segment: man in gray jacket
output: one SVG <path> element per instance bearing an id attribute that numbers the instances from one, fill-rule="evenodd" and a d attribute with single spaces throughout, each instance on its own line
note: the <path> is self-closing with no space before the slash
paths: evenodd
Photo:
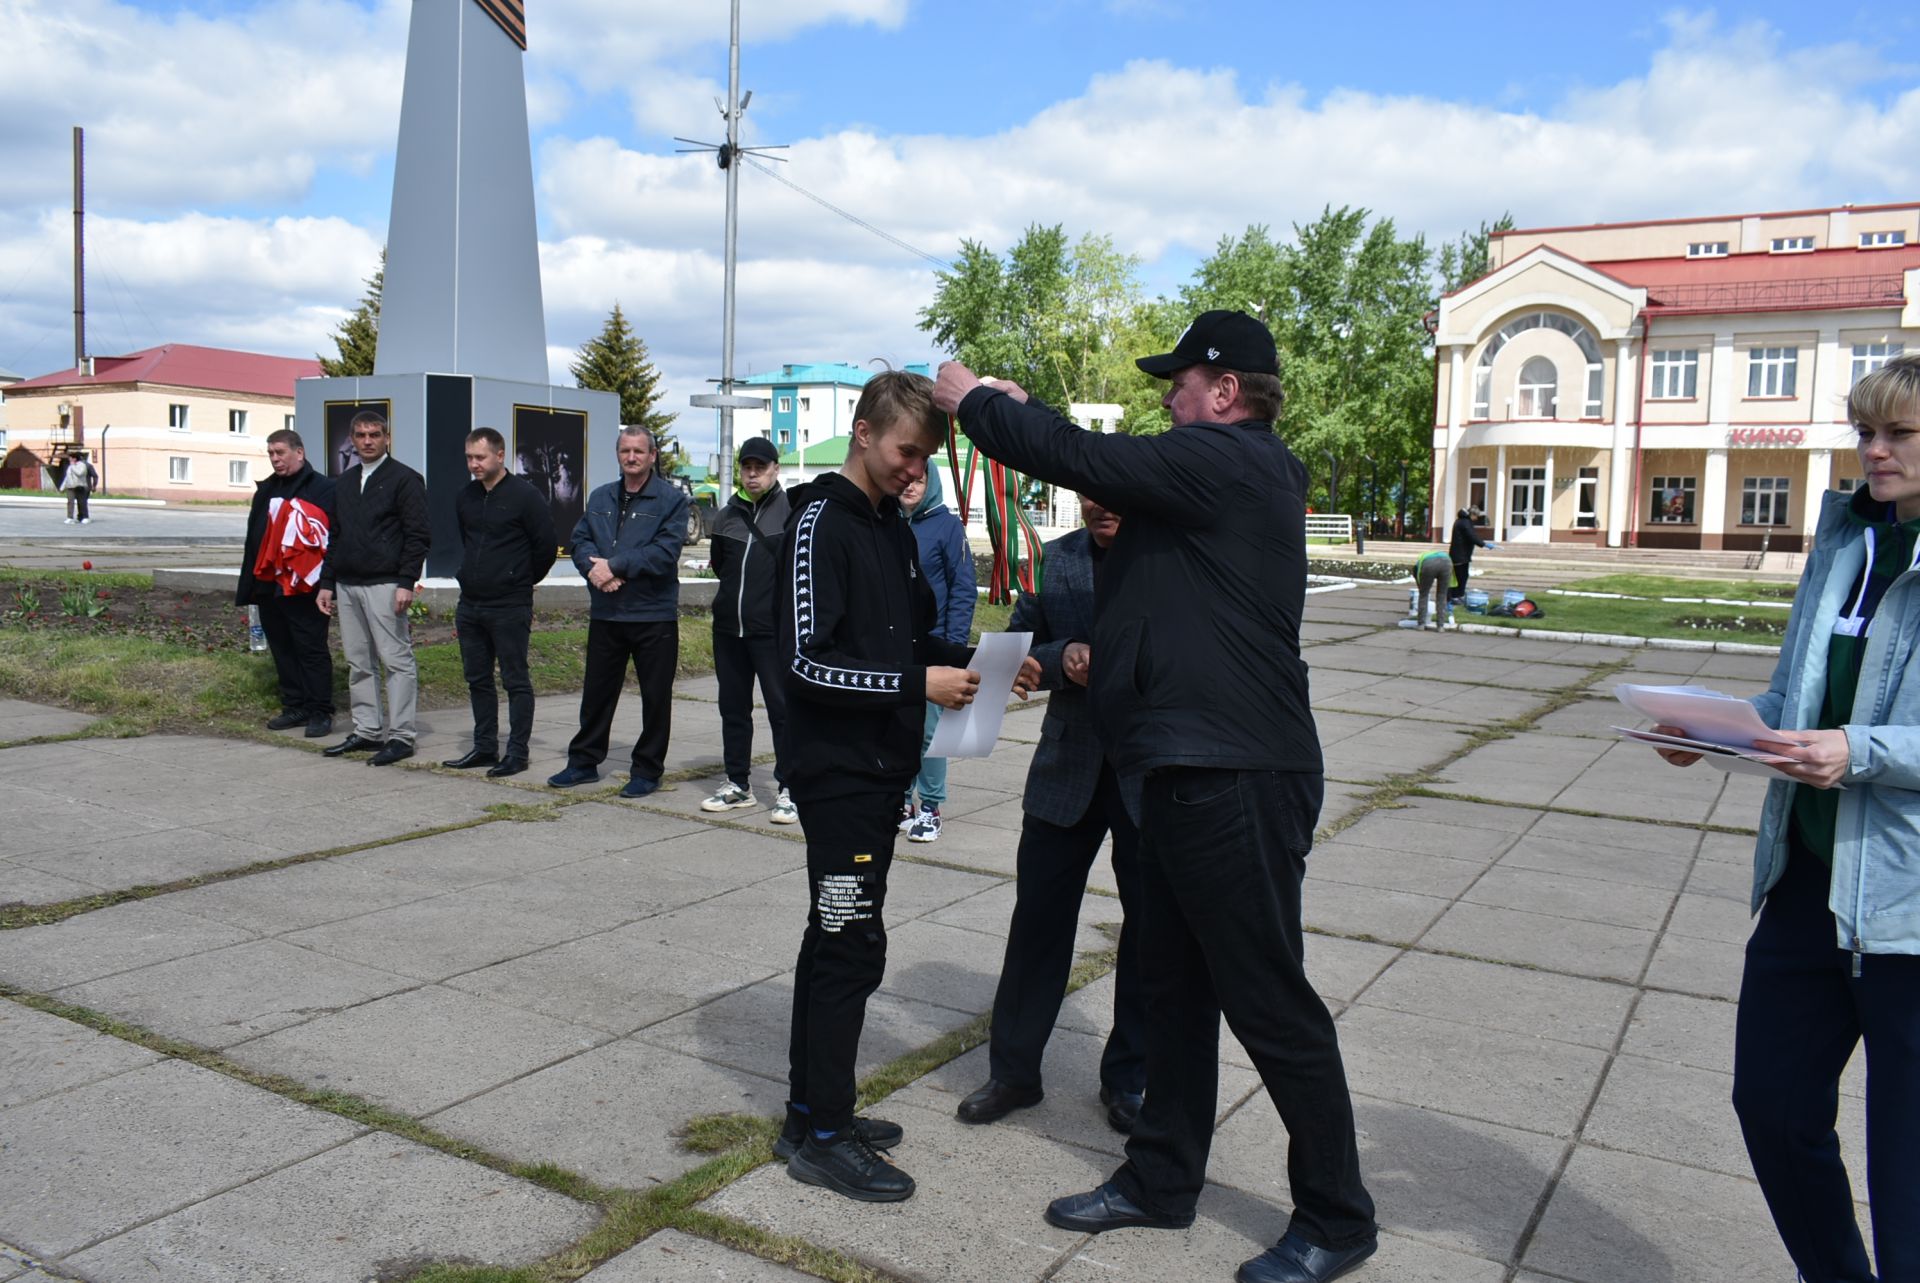
<path id="1" fill-rule="evenodd" d="M 672 686 L 678 657 L 678 560 L 687 528 L 687 500 L 683 492 L 653 473 L 658 450 L 650 431 L 640 426 L 622 426 L 616 443 L 621 479 L 594 489 L 572 534 L 571 557 L 589 584 L 590 616 L 579 731 L 569 745 L 567 767 L 547 780 L 552 787 L 567 788 L 599 780 L 598 766 L 607 756 L 612 721 L 629 661 L 634 666 L 642 703 L 643 726 L 633 748 L 631 773 L 621 797 L 642 798 L 659 788 L 670 731 Z"/>

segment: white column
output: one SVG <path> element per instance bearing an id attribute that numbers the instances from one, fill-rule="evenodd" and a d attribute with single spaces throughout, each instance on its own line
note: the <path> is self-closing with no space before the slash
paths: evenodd
<path id="1" fill-rule="evenodd" d="M 1506 534 L 1507 466 L 1505 445 L 1497 447 L 1495 468 L 1490 487 L 1492 508 L 1489 517 L 1495 541 L 1505 540 Z"/>
<path id="2" fill-rule="evenodd" d="M 1851 365 L 1851 350 L 1841 351 L 1838 327 L 1822 327 L 1818 332 L 1817 342 L 1812 353 L 1810 426 L 1844 421 L 1846 416 L 1845 404 Z"/>
<path id="3" fill-rule="evenodd" d="M 1543 529 L 1545 535 L 1544 542 L 1550 542 L 1553 525 L 1553 510 L 1555 502 L 1555 467 L 1554 448 L 1549 446 L 1546 451 L 1545 474 L 1545 511 L 1543 515 L 1544 524 Z"/>
<path id="4" fill-rule="evenodd" d="M 1443 415 L 1445 427 L 1443 466 L 1435 490 L 1435 509 L 1429 516 L 1430 524 L 1439 528 L 1444 542 L 1454 513 L 1463 504 L 1458 494 L 1461 482 L 1460 474 L 1459 445 L 1461 415 L 1462 381 L 1465 375 L 1465 345 L 1454 345 L 1448 348 L 1448 393 Z"/>
<path id="5" fill-rule="evenodd" d="M 1632 411 L 1637 402 L 1639 372 L 1632 354 L 1632 338 L 1630 334 L 1615 341 L 1615 379 L 1607 509 L 1605 521 L 1607 547 L 1623 546 L 1632 501 L 1633 433 Z"/>
<path id="6" fill-rule="evenodd" d="M 1728 462 L 1728 451 L 1724 448 L 1707 450 L 1704 475 L 1701 479 L 1701 489 L 1697 499 L 1699 506 L 1696 513 L 1704 546 L 1710 543 L 1717 545 L 1719 541 L 1709 537 L 1724 537 L 1726 523 Z"/>
<path id="7" fill-rule="evenodd" d="M 1809 546 L 1817 528 L 1823 496 L 1831 477 L 1831 450 L 1815 449 L 1807 452 L 1805 476 L 1805 492 L 1801 497 L 1801 533 L 1808 542 L 1803 545 L 1803 550 Z"/>
<path id="8" fill-rule="evenodd" d="M 1731 421 L 1736 374 L 1744 378 L 1744 371 L 1735 372 L 1736 358 L 1731 330 L 1716 335 L 1713 346 L 1708 384 L 1707 421 L 1716 426 L 1725 425 Z"/>

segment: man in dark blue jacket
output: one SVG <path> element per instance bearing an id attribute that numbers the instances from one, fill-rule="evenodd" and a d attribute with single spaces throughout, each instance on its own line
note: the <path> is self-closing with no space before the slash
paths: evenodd
<path id="1" fill-rule="evenodd" d="M 900 502 L 910 517 L 910 524 L 917 544 L 922 575 L 933 592 L 938 613 L 933 635 L 956 645 L 969 646 L 977 593 L 977 574 L 963 521 L 944 504 L 939 470 L 930 463 L 925 478 L 903 492 Z M 947 760 L 924 756 L 939 722 L 940 706 L 929 701 L 926 707 L 920 768 L 908 795 L 900 827 L 912 842 L 927 843 L 938 840 L 942 827 L 941 806 L 946 802 Z"/>
<path id="2" fill-rule="evenodd" d="M 302 439 L 294 429 L 280 429 L 267 436 L 267 451 L 272 474 L 258 483 L 250 508 L 236 606 L 257 606 L 277 675 L 282 711 L 266 723 L 269 729 L 282 730 L 302 725 L 307 738 L 320 738 L 332 733 L 333 701 L 333 672 L 328 642 L 328 619 L 318 608 L 313 592 L 288 595 L 279 584 L 254 577 L 259 549 L 270 522 L 273 500 L 303 499 L 322 509 L 331 525 L 334 512 L 335 481 L 321 475 L 307 463 Z"/>
<path id="3" fill-rule="evenodd" d="M 569 745 L 567 767 L 547 780 L 552 787 L 565 788 L 598 780 L 598 766 L 607 754 L 612 722 L 629 661 L 634 666 L 642 703 L 642 729 L 633 747 L 631 773 L 621 797 L 646 797 L 658 788 L 669 740 L 672 690 L 678 655 L 678 560 L 687 528 L 687 500 L 683 492 L 653 473 L 658 451 L 650 431 L 640 426 L 622 426 L 616 443 L 621 479 L 594 489 L 572 534 L 572 559 L 589 583 L 590 617 L 579 731 Z"/>
<path id="4" fill-rule="evenodd" d="M 1238 1283 L 1323 1283 L 1357 1268 L 1378 1244 L 1373 1204 L 1361 1179 L 1350 1099 L 1333 1019 L 1305 976 L 1301 889 L 1323 792 L 1322 761 L 1298 639 L 1305 592 L 1305 470 L 1272 429 L 1282 403 L 1275 346 L 1266 326 L 1242 312 L 1212 311 L 1199 316 L 1168 354 L 1139 359 L 1141 370 L 1172 383 L 1164 399 L 1175 429 L 1149 437 L 1092 433 L 1027 400 L 1018 387 L 985 385 L 958 362 L 942 365 L 935 397 L 983 452 L 1017 470 L 1075 490 L 1126 516 L 1099 580 L 1089 693 L 1104 746 L 1121 777 L 1141 777 L 1142 952 L 1147 1004 L 1147 1093 L 1120 1169 L 1098 1189 L 1054 1200 L 1045 1216 L 1058 1227 L 1096 1233 L 1125 1226 L 1190 1226 L 1204 1180 L 1217 1109 L 1219 1023 L 1222 1013 L 1252 1058 L 1286 1127 L 1293 1220 L 1276 1246 L 1240 1267 Z"/>

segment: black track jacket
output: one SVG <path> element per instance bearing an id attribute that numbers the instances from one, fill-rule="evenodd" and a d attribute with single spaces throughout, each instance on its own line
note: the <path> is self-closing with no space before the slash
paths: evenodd
<path id="1" fill-rule="evenodd" d="M 780 644 L 787 659 L 789 785 L 798 803 L 865 792 L 903 792 L 920 765 L 927 666 L 965 666 L 973 651 L 933 636 L 938 614 L 932 591 L 919 572 L 916 540 L 896 499 L 884 498 L 877 509 L 853 482 L 836 473 L 792 490 L 790 531 L 781 551 L 776 616 Z"/>
<path id="2" fill-rule="evenodd" d="M 475 605 L 532 606 L 535 586 L 547 576 L 558 557 L 557 534 L 549 503 L 525 478 L 506 472 L 490 492 L 480 480 L 472 480 L 455 496 L 455 510 L 464 553 L 457 577 L 462 601 Z"/>
<path id="3" fill-rule="evenodd" d="M 1024 404 L 984 385 L 968 394 L 959 408 L 962 428 L 982 451 L 1018 471 L 1077 490 L 1124 517 L 1098 580 L 1089 697 L 1101 737 L 1118 773 L 1131 776 L 1174 765 L 1228 769 L 1321 772 L 1322 761 L 1298 639 L 1305 592 L 1305 469 L 1267 422 L 1192 423 L 1152 437 L 1088 432 L 1039 403 Z"/>

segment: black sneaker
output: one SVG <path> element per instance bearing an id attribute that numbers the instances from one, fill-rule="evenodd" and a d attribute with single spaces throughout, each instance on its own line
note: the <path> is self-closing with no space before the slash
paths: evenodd
<path id="1" fill-rule="evenodd" d="M 903 1138 L 903 1129 L 897 1124 L 883 1120 L 855 1117 L 852 1129 L 876 1150 L 887 1151 L 898 1145 Z M 773 1151 L 778 1160 L 790 1160 L 803 1144 L 808 1134 L 807 1116 L 789 1107 L 781 1133 L 774 1143 Z"/>
<path id="2" fill-rule="evenodd" d="M 307 713 L 284 709 L 280 713 L 267 721 L 266 728 L 275 731 L 291 729 L 297 726 L 304 726 L 308 719 Z"/>
<path id="3" fill-rule="evenodd" d="M 849 1127 L 824 1144 L 810 1133 L 788 1163 L 788 1174 L 801 1182 L 826 1188 L 849 1198 L 865 1202 L 894 1202 L 911 1197 L 916 1183 L 863 1138 L 857 1128 Z"/>

